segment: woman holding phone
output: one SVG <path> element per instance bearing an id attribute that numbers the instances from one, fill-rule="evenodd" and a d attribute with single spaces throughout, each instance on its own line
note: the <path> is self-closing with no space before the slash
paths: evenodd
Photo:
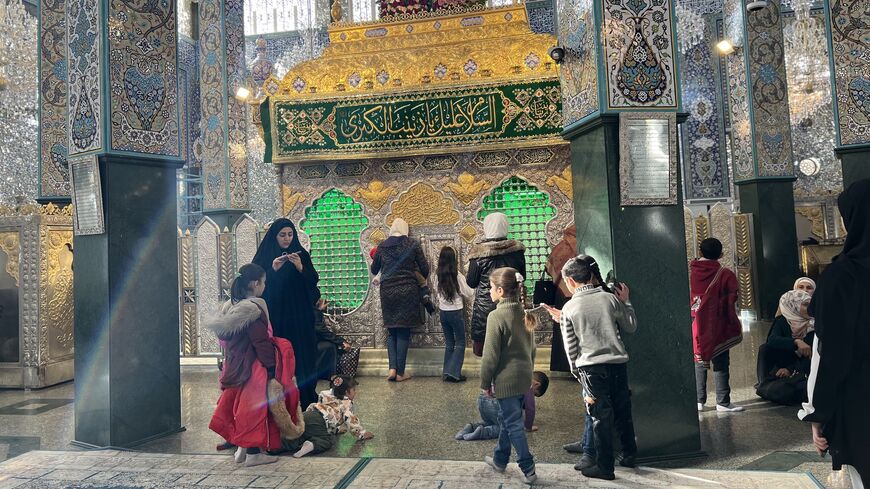
<path id="1" fill-rule="evenodd" d="M 301 246 L 295 226 L 291 220 L 281 218 L 273 222 L 261 243 L 252 261 L 267 271 L 266 287 L 263 295 L 268 307 L 274 336 L 289 340 L 293 347 L 296 361 L 296 379 L 300 392 L 300 402 L 303 410 L 311 403 L 317 402 L 316 385 L 317 379 L 316 364 L 317 356 L 314 306 L 316 289 L 319 276 L 313 265 L 309 253 Z"/>

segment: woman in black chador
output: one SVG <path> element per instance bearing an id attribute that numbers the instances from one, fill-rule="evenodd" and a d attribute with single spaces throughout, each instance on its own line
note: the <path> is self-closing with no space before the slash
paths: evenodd
<path id="1" fill-rule="evenodd" d="M 319 276 L 313 265 L 309 253 L 303 249 L 298 239 L 296 228 L 292 221 L 282 218 L 273 222 L 257 251 L 253 262 L 267 271 L 266 287 L 263 295 L 268 307 L 274 336 L 289 340 L 293 347 L 296 361 L 296 378 L 300 392 L 300 402 L 304 410 L 310 403 L 317 402 L 316 385 L 317 380 L 316 365 L 317 351 L 316 347 L 317 341 L 315 328 L 314 299 Z"/>

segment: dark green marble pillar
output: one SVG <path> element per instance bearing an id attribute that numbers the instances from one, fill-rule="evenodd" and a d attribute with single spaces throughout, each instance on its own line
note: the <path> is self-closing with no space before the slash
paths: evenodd
<path id="1" fill-rule="evenodd" d="M 570 140 L 574 191 L 574 206 L 578 245 L 581 252 L 595 256 L 605 274 L 612 268 L 619 280 L 629 285 L 639 322 L 639 332 L 624 337 L 630 356 L 629 377 L 632 393 L 633 413 L 641 459 L 651 461 L 700 455 L 700 435 L 696 404 L 689 309 L 689 297 L 682 196 L 679 205 L 663 206 L 621 207 L 619 189 L 619 141 L 617 116 L 600 116 L 582 128 L 564 134 Z"/>
<path id="2" fill-rule="evenodd" d="M 74 297 L 75 305 L 75 442 L 91 446 L 134 446 L 148 440 L 181 430 L 178 285 L 176 243 L 176 171 L 180 164 L 126 156 L 101 156 L 99 160 L 105 216 L 105 234 L 75 237 Z"/>
<path id="3" fill-rule="evenodd" d="M 870 144 L 864 145 L 839 147 L 835 151 L 841 160 L 842 166 L 843 180 L 844 188 L 848 188 L 850 184 L 860 180 L 870 178 Z"/>
<path id="4" fill-rule="evenodd" d="M 67 123 L 70 165 L 95 164 L 99 167 L 102 216 L 86 202 L 97 196 L 86 180 L 72 182 L 73 194 L 81 210 L 82 230 L 77 227 L 74 242 L 75 443 L 80 445 L 129 447 L 181 430 L 179 312 L 176 205 L 176 172 L 182 165 L 178 102 L 176 2 L 158 2 L 142 10 L 125 1 L 93 0 L 69 0 L 65 4 L 69 85 Z M 92 218 L 102 219 L 103 226 L 89 224 Z"/>
<path id="5" fill-rule="evenodd" d="M 794 214 L 793 177 L 780 180 L 764 180 L 737 184 L 742 213 L 752 213 L 754 241 L 752 249 L 754 256 L 756 292 L 759 313 L 763 319 L 773 319 L 778 306 L 779 299 L 783 292 L 791 289 L 800 272 L 798 250 L 796 239 L 797 232 Z"/>

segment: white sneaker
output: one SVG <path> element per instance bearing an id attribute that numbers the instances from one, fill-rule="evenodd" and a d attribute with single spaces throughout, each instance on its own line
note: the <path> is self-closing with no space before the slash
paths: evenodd
<path id="1" fill-rule="evenodd" d="M 741 412 L 745 410 L 745 408 L 741 406 L 734 405 L 732 402 L 727 405 L 717 405 L 716 408 L 718 412 Z"/>
<path id="2" fill-rule="evenodd" d="M 242 447 L 238 447 L 236 451 L 235 450 L 234 459 L 235 463 L 244 463 L 246 459 L 246 449 Z"/>
<path id="3" fill-rule="evenodd" d="M 526 484 L 530 484 L 528 485 L 534 484 L 537 480 L 538 479 L 537 475 L 533 472 L 529 474 L 523 474 L 521 478 L 521 480 Z"/>
<path id="4" fill-rule="evenodd" d="M 699 412 L 703 411 L 705 406 L 701 403 L 697 403 L 697 409 Z"/>
<path id="5" fill-rule="evenodd" d="M 257 454 L 246 455 L 245 466 L 248 467 L 274 463 L 278 461 L 278 457 L 266 454 L 261 452 Z"/>

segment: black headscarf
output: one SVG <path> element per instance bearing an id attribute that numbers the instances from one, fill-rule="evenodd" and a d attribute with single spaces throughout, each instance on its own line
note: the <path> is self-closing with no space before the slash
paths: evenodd
<path id="1" fill-rule="evenodd" d="M 848 233 L 844 247 L 839 259 L 844 258 L 870 271 L 870 179 L 866 179 L 851 184 L 848 189 L 838 197 L 838 206 Z"/>
<path id="2" fill-rule="evenodd" d="M 294 224 L 291 220 L 285 218 L 281 218 L 274 221 L 259 246 L 252 262 L 260 266 L 265 270 L 269 270 L 272 266 L 273 260 L 284 253 L 291 254 L 305 250 L 301 245 L 297 230 Z M 282 249 L 277 242 L 277 236 L 280 231 L 289 226 L 293 231 L 294 237 L 288 249 Z"/>
<path id="3" fill-rule="evenodd" d="M 296 360 L 296 375 L 303 407 L 317 400 L 315 388 L 317 379 L 316 364 L 315 299 L 319 277 L 314 267 L 308 252 L 301 246 L 296 228 L 292 221 L 282 218 L 273 222 L 269 230 L 260 245 L 252 261 L 267 270 L 266 286 L 263 297 L 268 306 L 274 336 L 289 340 L 293 346 Z M 285 253 L 298 253 L 302 264 L 302 271 L 297 270 L 293 263 L 285 262 L 277 272 L 272 267 L 273 260 Z M 277 242 L 277 235 L 283 229 L 288 227 L 294 230 L 294 238 L 287 249 L 282 249 Z"/>

